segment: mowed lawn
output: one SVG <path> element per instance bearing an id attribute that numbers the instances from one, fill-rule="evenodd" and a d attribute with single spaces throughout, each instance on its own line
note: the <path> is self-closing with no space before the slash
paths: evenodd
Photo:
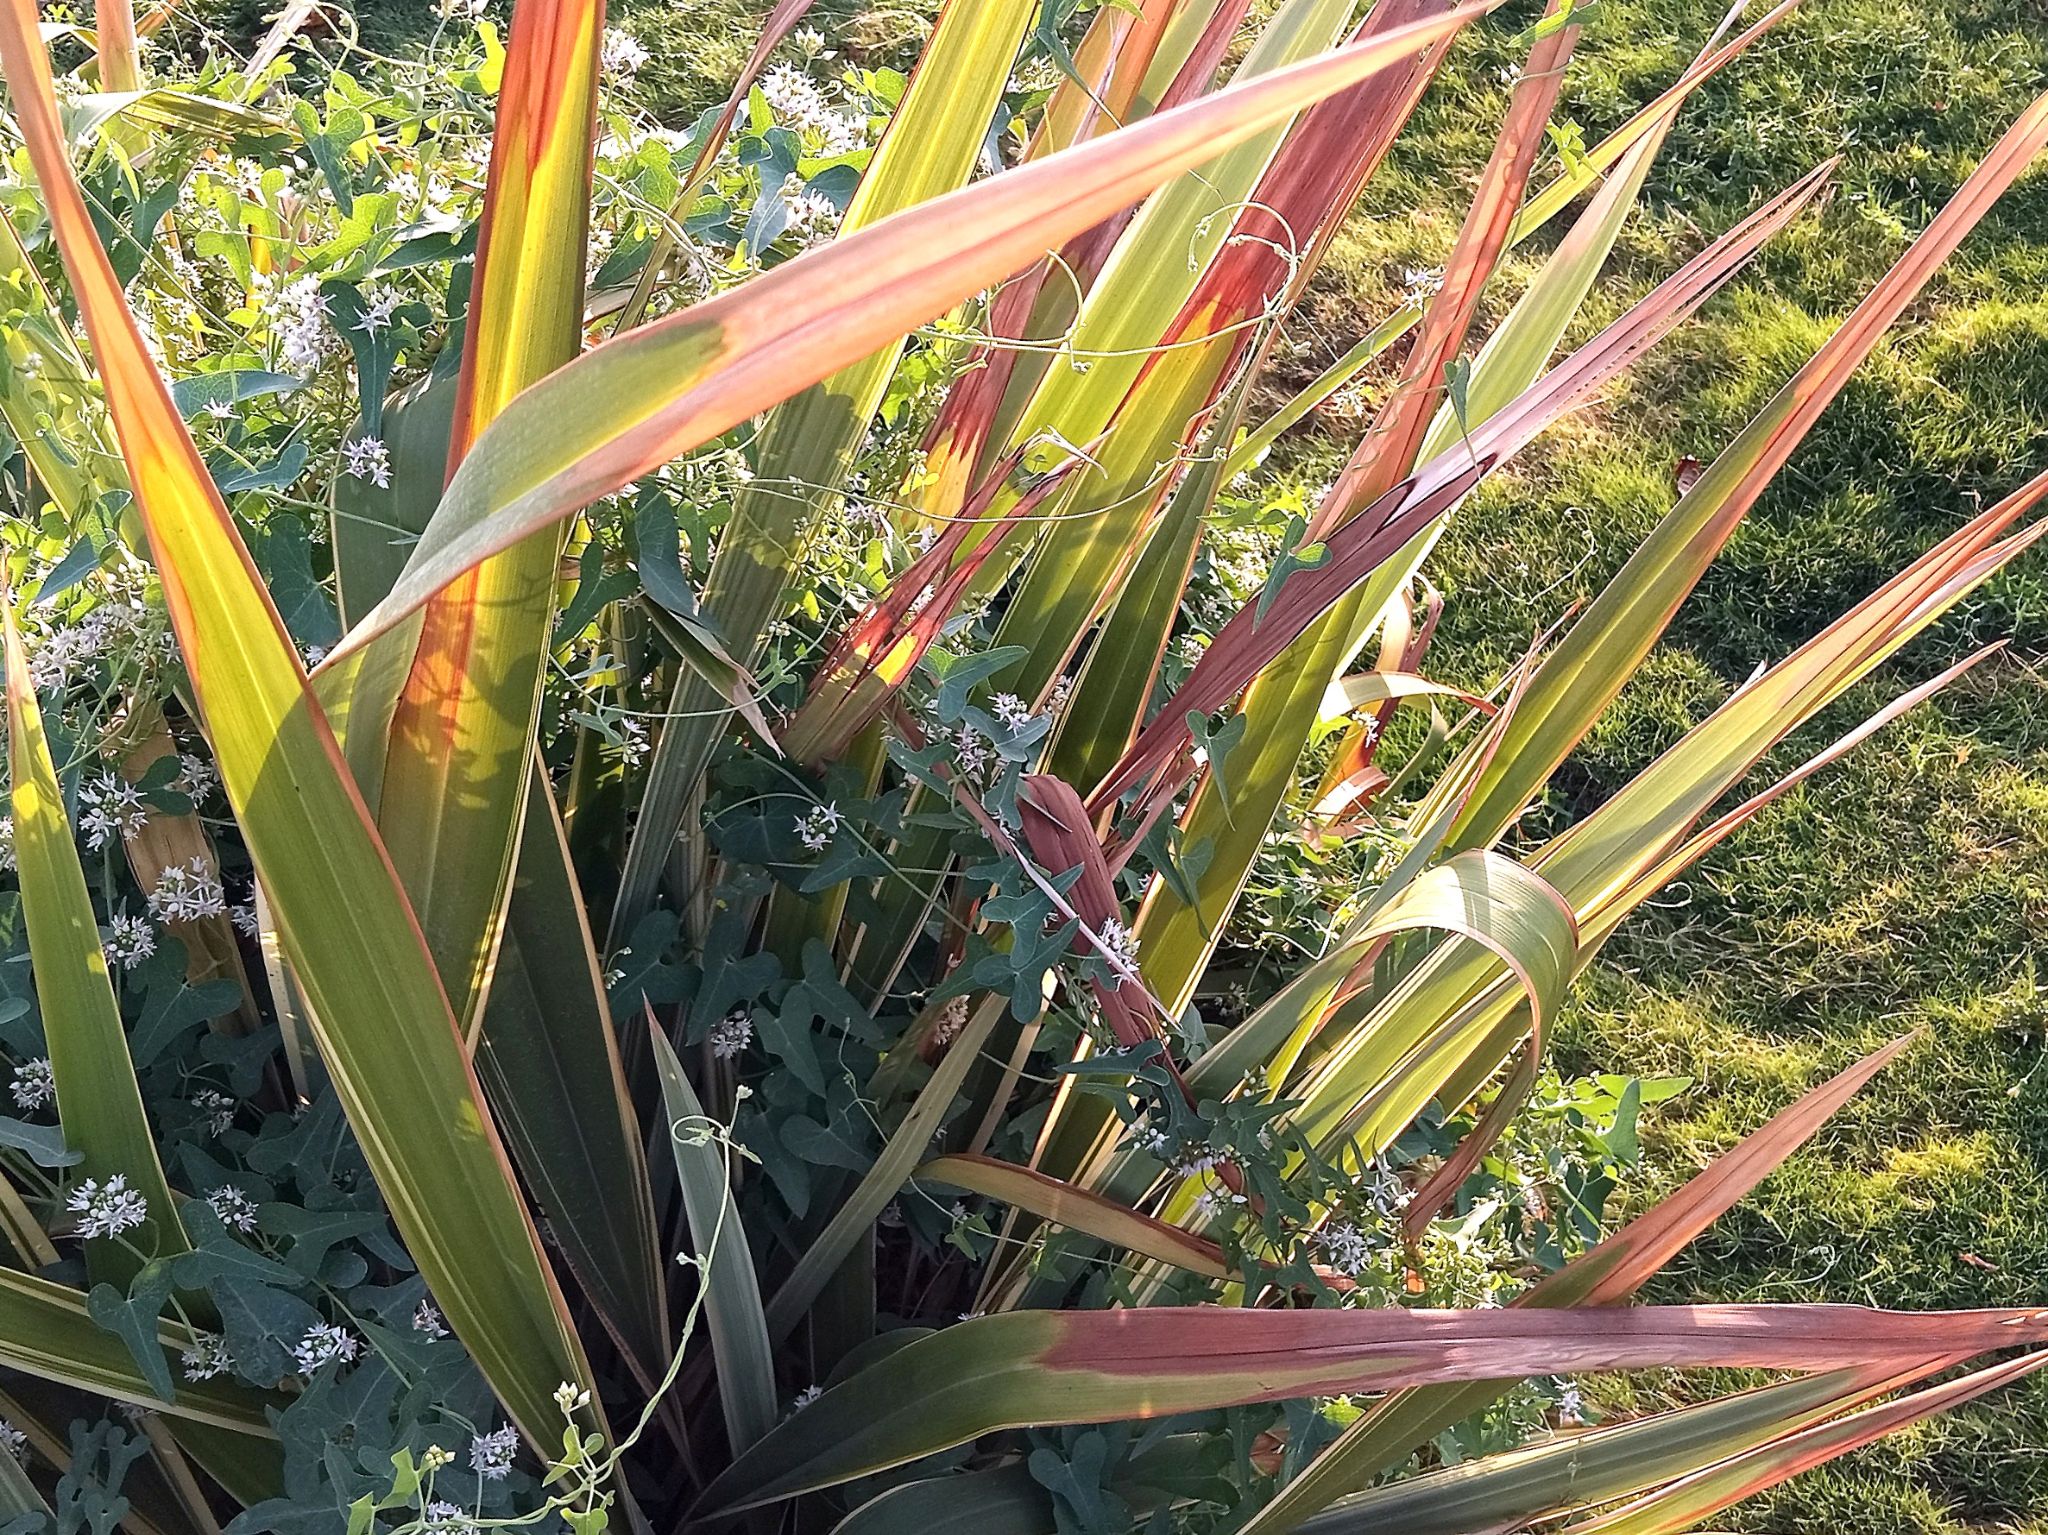
<path id="1" fill-rule="evenodd" d="M 1694 1090 L 1655 1111 L 1645 1184 L 1669 1187 L 1823 1076 L 1896 1034 L 1919 1028 L 1923 1039 L 1811 1148 L 1688 1253 L 1655 1288 L 1658 1300 L 1820 1300 L 1914 1307 L 2048 1304 L 2048 1012 L 2032 953 L 2048 907 L 2048 554 L 2000 580 L 1857 691 L 1830 721 L 1838 730 L 1977 645 L 2010 635 L 2012 648 L 1748 827 L 1609 946 L 1556 1042 L 1565 1069 L 1692 1075 Z M 1598 407 L 1567 423 L 1466 508 L 1430 568 L 1449 604 L 1431 668 L 1452 681 L 1490 683 L 1537 630 L 1598 590 L 1672 500 L 1678 458 L 1710 459 L 1791 374 L 1931 216 L 2011 119 L 2048 83 L 2048 19 L 2031 0 L 1808 0 L 1799 12 L 1693 101 L 1667 145 L 1589 319 L 1602 322 L 1774 191 L 1830 155 L 1843 155 L 1826 211 L 1806 218 Z M 1680 613 L 1666 643 L 1529 820 L 1530 838 L 1609 793 L 1765 661 L 1777 658 L 1978 507 L 2048 464 L 2048 173 L 2033 173 L 1994 210 L 1822 421 Z M 1724 1528 L 1884 1535 L 1990 1526 L 2048 1528 L 2048 1383 L 2038 1380 L 1733 1510 Z M 1289 339 L 1285 375 L 1303 381 L 1383 316 L 1410 269 L 1442 259 L 1504 106 L 1508 26 L 1462 46 L 1368 198 Z M 1720 14 L 1715 0 L 1600 0 L 1560 106 L 1591 144 L 1680 72 Z M 723 89 L 747 50 L 762 0 L 619 0 L 611 14 L 652 49 L 640 92 L 677 126 Z M 900 58 L 931 3 L 869 7 L 829 0 L 813 13 L 842 48 Z M 1318 480 L 1348 448 L 1356 419 L 1330 415 L 1285 443 L 1276 472 Z M 363 0 L 365 41 L 399 48 L 420 34 L 425 0 Z M 1639 1380 L 1600 1393 L 1609 1403 L 1679 1394 L 1682 1384 Z M 1540 240 L 1501 281 L 1496 315 L 1540 251 Z M 1815 730 L 1781 755 L 1786 767 L 1826 739 Z"/>

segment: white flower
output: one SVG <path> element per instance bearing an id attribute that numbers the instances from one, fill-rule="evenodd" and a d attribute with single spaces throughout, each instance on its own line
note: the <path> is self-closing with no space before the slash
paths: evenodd
<path id="1" fill-rule="evenodd" d="M 412 1329 L 431 1340 L 436 1340 L 448 1337 L 449 1333 L 442 1315 L 430 1300 L 421 1299 L 411 1320 Z"/>
<path id="2" fill-rule="evenodd" d="M 805 190 L 801 179 L 792 174 L 786 177 L 780 189 L 780 195 L 786 206 L 789 231 L 806 240 L 829 236 L 838 220 L 840 211 L 837 205 L 821 194 Z"/>
<path id="3" fill-rule="evenodd" d="M 292 1352 L 301 1373 L 309 1376 L 330 1363 L 354 1361 L 359 1351 L 360 1341 L 343 1327 L 323 1322 L 310 1327 Z"/>
<path id="4" fill-rule="evenodd" d="M 55 1094 L 53 1074 L 50 1061 L 46 1057 L 31 1060 L 15 1068 L 12 1074 L 11 1092 L 17 1107 L 30 1110 L 45 1106 L 54 1100 Z"/>
<path id="5" fill-rule="evenodd" d="M 803 816 L 796 818 L 793 828 L 807 851 L 817 853 L 824 851 L 836 833 L 842 818 L 835 803 L 815 806 Z"/>
<path id="6" fill-rule="evenodd" d="M 233 1366 L 223 1338 L 209 1333 L 198 1333 L 192 1345 L 181 1352 L 181 1362 L 187 1379 L 197 1381 L 212 1379 L 225 1373 Z"/>
<path id="7" fill-rule="evenodd" d="M 225 422 L 235 419 L 235 410 L 232 402 L 226 399 L 215 399 L 207 401 L 203 408 L 206 416 L 213 421 Z"/>
<path id="8" fill-rule="evenodd" d="M 26 1463 L 28 1447 L 27 1437 L 25 1433 L 10 1422 L 0 1418 L 0 1447 L 20 1462 Z"/>
<path id="9" fill-rule="evenodd" d="M 224 891 L 218 878 L 208 865 L 204 855 L 195 855 L 188 865 L 174 865 L 163 870 L 148 898 L 150 916 L 161 922 L 193 921 L 222 915 L 226 909 Z"/>
<path id="10" fill-rule="evenodd" d="M 1370 1247 L 1363 1233 L 1353 1224 L 1345 1222 L 1329 1226 L 1320 1235 L 1318 1240 L 1331 1267 L 1348 1276 L 1355 1277 L 1366 1268 L 1370 1260 Z"/>
<path id="11" fill-rule="evenodd" d="M 1184 1179 L 1197 1177 L 1212 1171 L 1222 1159 L 1215 1149 L 1203 1143 L 1185 1142 L 1180 1148 L 1172 1164 L 1175 1175 Z"/>
<path id="12" fill-rule="evenodd" d="M 242 1189 L 232 1184 L 224 1184 L 213 1189 L 206 1196 L 207 1203 L 225 1227 L 246 1234 L 251 1233 L 257 1228 L 257 1206 Z"/>
<path id="13" fill-rule="evenodd" d="M 561 1382 L 553 1394 L 553 1399 L 560 1410 L 566 1415 L 572 1415 L 590 1403 L 590 1393 L 586 1390 L 582 1390 L 567 1382 Z"/>
<path id="14" fill-rule="evenodd" d="M 148 1207 L 146 1196 L 128 1185 L 125 1174 L 114 1174 L 102 1185 L 95 1180 L 85 1180 L 72 1190 L 67 1199 L 67 1209 L 78 1216 L 76 1230 L 82 1238 L 113 1237 L 143 1224 L 147 1217 Z"/>
<path id="15" fill-rule="evenodd" d="M 216 1138 L 231 1127 L 236 1110 L 236 1100 L 214 1088 L 204 1088 L 190 1098 L 190 1105 L 204 1114 L 208 1133 Z"/>
<path id="16" fill-rule="evenodd" d="M 823 1393 L 823 1388 L 817 1384 L 811 1384 L 798 1393 L 792 1402 L 792 1411 L 800 1410 L 818 1399 Z"/>
<path id="17" fill-rule="evenodd" d="M 320 294 L 318 280 L 309 276 L 297 280 L 284 289 L 274 302 L 279 317 L 273 324 L 282 359 L 288 368 L 295 373 L 312 373 L 333 349 L 335 338 L 328 322 L 329 301 Z"/>
<path id="18" fill-rule="evenodd" d="M 1103 952 L 1120 967 L 1114 984 L 1121 986 L 1125 979 L 1121 970 L 1135 971 L 1138 966 L 1138 939 L 1119 919 L 1112 917 L 1103 922 L 1098 933 Z"/>
<path id="19" fill-rule="evenodd" d="M 826 39 L 822 31 L 813 26 L 806 25 L 798 28 L 791 34 L 791 41 L 796 48 L 807 55 L 814 56 L 821 54 L 826 48 Z"/>
<path id="20" fill-rule="evenodd" d="M 422 1529 L 428 1535 L 469 1535 L 479 1527 L 468 1513 L 457 1504 L 443 1500 L 428 1502 L 424 1510 Z"/>
<path id="21" fill-rule="evenodd" d="M 777 66 L 759 81 L 759 88 L 777 118 L 791 128 L 820 127 L 835 114 L 823 91 L 811 78 L 795 65 L 785 63 Z"/>
<path id="22" fill-rule="evenodd" d="M 230 909 L 229 916 L 235 928 L 245 936 L 253 938 L 257 936 L 260 926 L 256 903 L 252 900 L 237 904 Z"/>
<path id="23" fill-rule="evenodd" d="M 955 732 L 951 744 L 957 771 L 971 777 L 979 776 L 995 761 L 996 755 L 986 740 L 971 725 L 962 724 Z"/>
<path id="24" fill-rule="evenodd" d="M 392 323 L 392 317 L 403 296 L 396 290 L 382 285 L 371 290 L 364 302 L 360 316 L 354 328 L 374 337 Z"/>
<path id="25" fill-rule="evenodd" d="M 352 477 L 370 480 L 377 488 L 388 488 L 391 482 L 390 463 L 387 446 L 380 438 L 362 437 L 345 442 L 342 448 L 343 472 Z"/>
<path id="26" fill-rule="evenodd" d="M 472 1468 L 480 1477 L 490 1480 L 504 1479 L 512 1468 L 518 1445 L 516 1429 L 508 1425 L 489 1433 L 473 1437 L 470 1449 L 470 1461 Z"/>
<path id="27" fill-rule="evenodd" d="M 213 764 L 206 759 L 190 753 L 179 753 L 180 772 L 172 785 L 179 791 L 195 801 L 202 799 L 220 784 L 219 775 Z"/>
<path id="28" fill-rule="evenodd" d="M 630 34 L 620 29 L 607 27 L 604 33 L 601 49 L 601 70 L 604 75 L 630 80 L 652 58 L 649 50 Z"/>
<path id="29" fill-rule="evenodd" d="M 1426 299 L 1441 290 L 1445 280 L 1445 272 L 1441 267 L 1429 268 L 1404 268 L 1403 281 L 1409 298 L 1413 300 Z"/>
<path id="30" fill-rule="evenodd" d="M 999 723 L 1012 732 L 1020 730 L 1028 724 L 1032 717 L 1030 710 L 1017 695 L 1005 692 L 997 694 L 990 702 L 990 712 Z"/>
<path id="31" fill-rule="evenodd" d="M 1375 1165 L 1371 1178 L 1364 1188 L 1364 1194 L 1382 1216 L 1395 1216 L 1412 1201 L 1413 1193 L 1392 1171 L 1382 1165 Z"/>
<path id="32" fill-rule="evenodd" d="M 108 961 L 124 969 L 132 969 L 155 953 L 155 928 L 143 917 L 118 914 L 110 919 L 108 930 L 103 940 L 103 948 Z"/>
<path id="33" fill-rule="evenodd" d="M 647 727 L 642 720 L 627 718 L 619 722 L 621 758 L 629 766 L 637 766 L 646 758 L 649 745 Z"/>
<path id="34" fill-rule="evenodd" d="M 750 1008 L 740 1007 L 731 1011 L 711 1028 L 709 1040 L 713 1055 L 720 1059 L 730 1059 L 739 1055 L 752 1040 L 754 1030 Z"/>
<path id="35" fill-rule="evenodd" d="M 89 849 L 100 850 L 111 840 L 129 838 L 141 831 L 149 820 L 149 810 L 134 785 L 112 772 L 102 771 L 82 783 L 79 792 L 80 813 L 79 822 Z"/>
<path id="36" fill-rule="evenodd" d="M 1559 1391 L 1556 1404 L 1560 1420 L 1565 1423 L 1580 1423 L 1584 1421 L 1584 1406 L 1582 1394 L 1576 1385 L 1566 1382 Z"/>

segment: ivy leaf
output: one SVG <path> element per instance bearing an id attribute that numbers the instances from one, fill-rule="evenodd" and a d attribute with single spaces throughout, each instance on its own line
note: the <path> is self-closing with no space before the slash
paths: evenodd
<path id="1" fill-rule="evenodd" d="M 125 1297 L 114 1285 L 103 1283 L 94 1286 L 87 1297 L 87 1313 L 97 1325 L 121 1339 L 156 1396 L 165 1402 L 175 1399 L 176 1385 L 157 1331 L 163 1308 L 174 1287 L 171 1263 L 163 1258 L 150 1261 L 136 1274 Z"/>
<path id="2" fill-rule="evenodd" d="M 1248 724 L 1247 715 L 1235 714 L 1219 727 L 1212 729 L 1210 718 L 1192 710 L 1186 716 L 1186 723 L 1195 747 L 1206 755 L 1210 772 L 1216 784 L 1218 795 L 1228 821 L 1230 795 L 1225 770 L 1226 759 L 1244 737 Z"/>
<path id="3" fill-rule="evenodd" d="M 1289 577 L 1299 570 L 1312 570 L 1326 563 L 1329 557 L 1328 546 L 1320 541 L 1300 543 L 1306 531 L 1306 521 L 1297 515 L 1291 519 L 1283 537 L 1281 550 L 1269 572 L 1255 611 L 1255 623 L 1264 619 L 1268 610 Z"/>
<path id="4" fill-rule="evenodd" d="M 971 691 L 990 677 L 1029 657 L 1029 648 L 1020 646 L 1003 646 L 968 656 L 952 656 L 933 647 L 926 652 L 925 663 L 938 680 L 935 706 L 940 718 L 950 724 L 958 723 L 965 717 Z"/>
<path id="5" fill-rule="evenodd" d="M 60 1126 L 38 1125 L 12 1118 L 0 1117 L 0 1145 L 25 1152 L 41 1167 L 58 1168 L 75 1165 L 83 1160 L 84 1153 L 67 1148 Z"/>
<path id="6" fill-rule="evenodd" d="M 239 984 L 222 978 L 194 983 L 186 979 L 185 958 L 180 944 L 175 955 L 166 952 L 167 944 L 142 969 L 146 997 L 130 1038 L 130 1053 L 137 1071 L 147 1069 L 192 1031 L 232 1010 L 241 998 Z"/>
<path id="7" fill-rule="evenodd" d="M 292 1244 L 282 1260 L 293 1270 L 309 1279 L 316 1277 L 330 1250 L 341 1242 L 359 1238 L 382 1228 L 384 1217 L 378 1213 L 344 1209 L 311 1210 L 284 1203 L 269 1203 L 258 1208 L 258 1226 L 267 1235 L 289 1238 Z"/>
<path id="8" fill-rule="evenodd" d="M 285 1289 L 223 1275 L 207 1285 L 221 1315 L 226 1343 L 240 1373 L 254 1383 L 271 1385 L 296 1371 L 292 1349 L 321 1318 L 319 1312 L 301 1297 Z"/>

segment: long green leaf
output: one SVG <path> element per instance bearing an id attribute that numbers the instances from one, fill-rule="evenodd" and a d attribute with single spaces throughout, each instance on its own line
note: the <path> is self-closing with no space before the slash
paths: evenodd
<path id="1" fill-rule="evenodd" d="M 1835 1421 L 1814 1426 L 1788 1438 L 1744 1453 L 1602 1516 L 1568 1526 L 1577 1535 L 1676 1535 L 1736 1502 L 1915 1422 L 1950 1410 L 1978 1396 L 2031 1375 L 2048 1364 L 2048 1352 L 2035 1351 Z"/>
<path id="2" fill-rule="evenodd" d="M 1871 290 L 1844 323 L 1684 494 L 1536 672 L 1527 699 L 1449 837 L 1450 846 L 1483 845 L 1499 835 L 1584 734 L 1636 669 L 1702 573 L 1850 376 L 1949 255 L 2048 142 L 2048 95 L 2024 110 L 1917 241 Z"/>
<path id="3" fill-rule="evenodd" d="M 488 992 L 522 823 L 554 603 L 560 533 L 548 527 L 483 561 L 425 605 L 405 682 L 395 703 L 376 819 L 414 906 L 459 1022 L 472 1033 Z M 601 0 L 520 0 L 515 7 L 499 102 L 448 458 L 452 469 L 512 397 L 577 357 L 581 347 L 589 203 L 604 6 Z"/>
<path id="4" fill-rule="evenodd" d="M 1698 1366 L 1818 1371 L 2022 1346 L 2048 1338 L 2048 1315 L 2031 1309 L 1908 1314 L 1829 1305 L 1723 1306 L 1417 1312 L 1398 1308 L 1315 1310 L 1156 1307 L 1121 1311 L 1021 1312 L 975 1318 L 908 1345 L 836 1386 L 784 1423 L 712 1482 L 697 1506 L 698 1517 L 718 1516 L 865 1475 L 1008 1428 L 1162 1417 L 1244 1403 L 1519 1375 Z"/>
<path id="5" fill-rule="evenodd" d="M 552 1398 L 559 1382 L 590 1384 L 590 1372 L 506 1158 L 411 908 L 352 784 L 283 626 L 146 349 L 96 236 L 58 133 L 49 69 L 30 0 L 0 3 L 0 63 L 89 336 L 179 642 L 230 799 L 271 902 L 333 1081 L 397 1224 L 436 1299 L 523 1431 L 540 1444 L 557 1442 L 562 1417 Z"/>
<path id="6" fill-rule="evenodd" d="M 779 1418 L 773 1354 L 751 1247 L 730 1189 L 727 1154 L 708 1132 L 714 1127 L 696 1097 L 668 1039 L 649 1016 L 649 1025 L 666 1113 L 668 1133 L 705 1290 L 705 1306 L 730 1446 L 736 1455 L 763 1438 Z"/>
<path id="7" fill-rule="evenodd" d="M 766 1311 L 770 1337 L 786 1338 L 861 1236 L 867 1232 L 913 1171 L 932 1138 L 943 1123 L 969 1068 L 974 1064 L 993 1025 L 1005 1011 L 1006 999 L 999 995 L 986 997 L 977 1004 L 871 1167 L 776 1292 Z"/>
<path id="8" fill-rule="evenodd" d="M 8 745 L 16 857 L 35 984 L 65 1140 L 83 1156 L 77 1176 L 98 1182 L 121 1177 L 148 1202 L 143 1224 L 135 1238 L 95 1237 L 86 1242 L 92 1276 L 126 1285 L 143 1264 L 142 1251 L 168 1256 L 189 1248 L 150 1130 L 78 851 L 68 822 L 12 604 L 0 597 L 0 627 L 4 627 Z"/>
<path id="9" fill-rule="evenodd" d="M 1798 1378 L 1707 1402 L 1570 1434 L 1432 1471 L 1340 1500 L 1299 1526 L 1308 1535 L 1455 1535 L 1528 1522 L 1631 1495 L 1795 1432 L 1941 1367 L 1941 1360 L 1899 1369 L 1883 1365 Z"/>
<path id="10" fill-rule="evenodd" d="M 281 1403 L 230 1380 L 183 1383 L 172 1400 L 159 1399 L 122 1340 L 90 1319 L 85 1295 L 74 1289 L 10 1269 L 0 1269 L 0 1365 L 116 1400 L 166 1412 L 182 1419 L 234 1431 L 238 1436 L 274 1437 L 265 1409 L 275 1410 Z M 178 1353 L 193 1345 L 192 1331 L 165 1321 L 159 1329 L 167 1356 L 166 1370 L 174 1370 Z"/>
<path id="11" fill-rule="evenodd" d="M 517 397 L 485 433 L 455 476 L 396 589 L 342 641 L 359 648 L 481 560 L 877 349 L 1030 260 L 1051 241 L 1089 227 L 1161 181 L 1401 58 L 1488 10 L 1491 0 L 1477 0 L 1442 17 L 1266 75 L 987 182 L 917 206 L 788 263 L 737 290 L 603 344 Z"/>

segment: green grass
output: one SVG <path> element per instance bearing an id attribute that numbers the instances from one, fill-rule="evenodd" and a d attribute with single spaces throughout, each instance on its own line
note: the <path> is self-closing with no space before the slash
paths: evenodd
<path id="1" fill-rule="evenodd" d="M 1909 1027 L 1928 1035 L 1806 1152 L 1692 1249 L 1656 1288 L 1660 1299 L 1813 1299 L 1911 1307 L 2039 1303 L 2048 1257 L 2048 1072 L 2042 1065 L 2048 1001 L 2035 987 L 2029 945 L 2048 908 L 2048 605 L 2037 559 L 1994 585 L 1833 713 L 1837 728 L 1975 645 L 2009 633 L 2013 650 L 1757 820 L 1612 943 L 1556 1039 L 1565 1067 L 1692 1074 L 1699 1086 L 1658 1115 L 1650 1192 L 1677 1182 L 1825 1073 Z M 1787 235 L 1632 381 L 1475 500 L 1432 566 L 1449 602 L 1433 669 L 1457 679 L 1491 678 L 1537 629 L 1598 590 L 1674 497 L 1670 470 L 1681 453 L 1708 459 L 1816 346 L 2045 81 L 2048 28 L 2025 6 L 1972 3 L 1919 11 L 1866 0 L 1814 0 L 1690 107 L 1658 166 L 1596 322 L 1818 159 L 1844 153 L 1831 205 Z M 1676 619 L 1669 641 L 1596 731 L 1529 825 L 1532 836 L 1601 800 L 1766 659 L 1776 659 L 1972 510 L 2048 465 L 2048 179 L 2035 171 L 1993 212 L 1814 432 Z M 1786 1532 L 1913 1532 L 2048 1523 L 2048 1385 L 2033 1382 L 1724 1515 L 1730 1527 Z M 1304 370 L 1349 340 L 1403 265 L 1438 257 L 1504 94 L 1492 79 L 1505 50 L 1478 48 L 1428 106 L 1374 196 L 1388 212 L 1419 196 L 1443 211 L 1431 226 L 1359 218 L 1314 312 L 1327 334 L 1301 358 Z M 1590 142 L 1680 68 L 1712 17 L 1671 0 L 1607 0 L 1565 93 Z"/>
<path id="2" fill-rule="evenodd" d="M 1611 944 L 1555 1041 L 1565 1067 L 1692 1074 L 1699 1085 L 1656 1116 L 1646 1194 L 1679 1180 L 1822 1076 L 1909 1027 L 1929 1036 L 1803 1154 L 1689 1252 L 1657 1287 L 1658 1299 L 1824 1299 L 1912 1307 L 2040 1303 L 2048 1293 L 2048 999 L 2035 989 L 2029 946 L 2048 914 L 2048 569 L 2038 557 L 1997 582 L 1834 713 L 1837 728 L 1979 643 L 2011 634 L 2012 651 L 1757 820 Z M 1491 680 L 1537 630 L 1598 589 L 1672 500 L 1671 467 L 1682 453 L 1711 458 L 1895 257 L 2048 76 L 2048 26 L 2029 0 L 1963 0 L 1921 8 L 1881 0 L 1807 0 L 1805 8 L 1694 100 L 1661 158 L 1587 331 L 1787 182 L 1832 153 L 1845 155 L 1826 212 L 1799 224 L 1620 390 L 1561 429 L 1465 510 L 1431 568 L 1450 601 L 1431 669 L 1453 680 Z M 1804 445 L 1678 617 L 1669 641 L 1565 770 L 1530 834 L 1598 802 L 1765 660 L 1779 656 L 1978 506 L 2048 464 L 2048 176 L 2034 172 L 1985 221 Z M 1907 1535 L 1995 1525 L 2048 1528 L 2048 1380 L 2026 1386 L 1804 1478 L 1723 1518 L 1728 1528 Z M 1442 259 L 1505 101 L 1495 72 L 1515 57 L 1499 27 L 1461 49 L 1337 249 L 1289 342 L 1284 372 L 1303 381 L 1384 314 L 1404 267 Z M 1676 75 L 1719 13 L 1719 0 L 1602 0 L 1560 108 L 1594 140 Z M 655 52 L 641 85 L 662 116 L 679 123 L 721 93 L 749 46 L 762 0 L 625 0 L 613 13 Z M 817 8 L 842 49 L 897 59 L 923 5 L 864 7 L 841 0 Z M 366 40 L 399 47 L 422 26 L 423 0 L 362 0 Z M 1295 472 L 1324 474 L 1349 446 L 1343 422 L 1324 422 L 1287 444 Z M 1502 305 L 1535 258 L 1525 254 L 1500 285 Z"/>

